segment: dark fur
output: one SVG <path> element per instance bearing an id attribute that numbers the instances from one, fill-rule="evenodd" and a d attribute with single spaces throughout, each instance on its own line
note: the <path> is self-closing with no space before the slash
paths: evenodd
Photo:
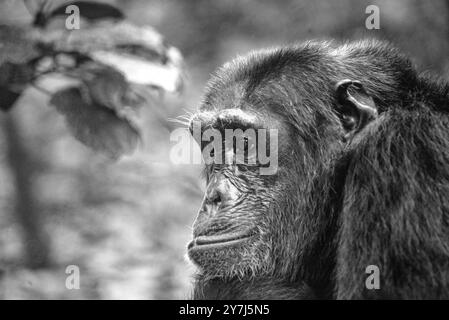
<path id="1" fill-rule="evenodd" d="M 221 279 L 216 279 L 206 280 L 201 278 L 196 281 L 196 288 L 194 292 L 194 299 L 207 300 L 259 300 L 264 299 L 287 300 L 309 300 L 317 298 L 311 288 L 306 285 L 302 282 L 294 283 L 285 282 L 274 279 L 238 280 L 224 281 Z"/>
<path id="2" fill-rule="evenodd" d="M 340 46 L 319 42 L 259 52 L 236 60 L 220 69 L 210 83 L 201 110 L 208 111 L 229 108 L 260 110 L 281 120 L 287 134 L 279 156 L 280 170 L 274 179 L 269 208 L 270 213 L 258 219 L 272 233 L 262 241 L 269 241 L 270 255 L 268 262 L 256 258 L 252 263 L 268 264 L 263 273 L 258 271 L 250 272 L 243 266 L 239 277 L 220 277 L 203 267 L 199 273 L 194 292 L 194 298 L 277 298 L 281 299 L 328 298 L 348 299 L 367 298 L 449 298 L 449 89 L 447 84 L 417 74 L 409 60 L 395 49 L 386 44 L 374 41 L 364 41 Z M 348 142 L 343 141 L 344 130 L 339 117 L 334 84 L 343 79 L 359 80 L 376 103 L 380 116 Z M 380 266 L 381 290 L 365 290 L 366 265 Z"/>

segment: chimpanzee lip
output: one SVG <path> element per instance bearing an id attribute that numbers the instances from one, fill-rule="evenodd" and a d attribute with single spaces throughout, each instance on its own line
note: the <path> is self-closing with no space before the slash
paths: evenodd
<path id="1" fill-rule="evenodd" d="M 211 248 L 209 249 L 220 247 L 231 246 L 243 242 L 255 234 L 251 232 L 233 232 L 229 233 L 217 235 L 203 236 L 199 236 L 195 238 L 190 242 L 188 246 L 188 250 L 195 248 L 202 249 L 206 249 Z"/>

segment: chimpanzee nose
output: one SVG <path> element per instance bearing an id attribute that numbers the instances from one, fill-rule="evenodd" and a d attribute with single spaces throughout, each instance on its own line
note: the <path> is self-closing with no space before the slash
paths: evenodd
<path id="1" fill-rule="evenodd" d="M 208 203 L 219 205 L 221 204 L 221 200 L 222 196 L 221 192 L 216 186 L 212 185 L 210 185 L 206 193 L 206 199 Z"/>
<path id="2" fill-rule="evenodd" d="M 220 205 L 222 200 L 223 195 L 224 197 L 223 179 L 222 179 L 218 177 L 213 177 L 212 181 L 209 184 L 206 191 L 206 200 L 209 204 Z"/>
<path id="3" fill-rule="evenodd" d="M 240 195 L 240 193 L 236 187 L 229 181 L 229 179 L 222 175 L 217 175 L 219 176 L 214 177 L 211 182 L 210 182 L 206 192 L 206 200 L 208 204 L 212 204 L 216 206 L 223 206 L 230 205 L 236 201 Z"/>
<path id="4" fill-rule="evenodd" d="M 202 235 L 217 227 L 211 227 L 211 218 L 217 217 L 222 213 L 226 212 L 226 208 L 230 208 L 233 206 L 237 205 L 238 201 L 242 194 L 234 185 L 229 178 L 222 174 L 215 174 L 211 179 L 206 189 L 204 199 L 194 224 L 194 236 Z"/>

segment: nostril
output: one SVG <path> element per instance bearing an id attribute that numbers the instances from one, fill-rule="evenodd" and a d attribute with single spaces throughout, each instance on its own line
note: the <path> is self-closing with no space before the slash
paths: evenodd
<path id="1" fill-rule="evenodd" d="M 222 203 L 220 194 L 216 191 L 214 191 L 207 194 L 206 197 L 204 204 L 204 207 L 203 207 L 209 216 L 213 216 L 214 215 L 220 210 Z"/>
<path id="2" fill-rule="evenodd" d="M 238 200 L 240 196 L 239 190 L 230 182 L 228 178 L 221 176 L 219 177 L 213 177 L 210 182 L 207 189 L 205 199 L 206 203 L 212 208 L 212 207 L 216 209 L 226 207 L 234 204 L 236 200 Z"/>
<path id="3" fill-rule="evenodd" d="M 216 195 L 218 196 L 213 200 L 214 204 L 217 204 L 215 205 L 220 206 L 222 202 L 221 196 L 220 195 Z"/>
<path id="4" fill-rule="evenodd" d="M 221 193 L 216 190 L 214 190 L 208 194 L 207 199 L 210 203 L 219 206 L 221 204 L 222 200 L 222 198 L 220 194 Z"/>

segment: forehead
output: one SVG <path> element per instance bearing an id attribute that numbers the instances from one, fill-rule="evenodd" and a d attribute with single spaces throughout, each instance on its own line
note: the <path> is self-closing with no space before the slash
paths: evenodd
<path id="1" fill-rule="evenodd" d="M 268 75 L 268 71 L 274 72 L 274 65 L 271 57 L 276 53 L 273 51 L 265 51 L 261 52 L 253 53 L 243 57 L 239 57 L 227 63 L 217 70 L 206 87 L 206 91 L 201 108 L 203 110 L 230 108 L 236 108 L 245 109 L 251 97 L 255 95 L 256 91 L 262 89 L 262 79 L 266 79 Z"/>
<path id="2" fill-rule="evenodd" d="M 209 111 L 227 109 L 233 108 L 234 109 L 239 109 L 243 110 L 248 109 L 247 100 L 247 92 L 246 88 L 247 86 L 246 81 L 228 81 L 226 82 L 222 79 L 212 79 L 209 83 L 206 89 L 206 93 L 202 102 L 200 109 L 202 111 Z"/>
<path id="3" fill-rule="evenodd" d="M 268 103 L 276 104 L 276 100 L 280 103 L 301 99 L 301 95 L 297 95 L 298 90 L 305 95 L 327 72 L 323 68 L 329 55 L 324 46 L 304 45 L 262 50 L 254 52 L 242 57 L 238 57 L 217 70 L 212 78 L 208 83 L 201 108 L 203 110 L 230 108 L 247 108 L 258 109 L 266 107 Z"/>
<path id="4" fill-rule="evenodd" d="M 239 109 L 250 114 L 254 114 L 263 128 L 279 128 L 295 135 L 308 136 L 310 132 L 315 130 L 316 118 L 328 119 L 330 111 L 329 103 L 333 85 L 330 77 L 336 72 L 331 68 L 336 56 L 329 53 L 330 48 L 322 44 L 307 44 L 303 45 L 258 51 L 243 57 L 239 57 L 228 63 L 218 70 L 207 85 L 200 112 L 208 112 L 216 115 L 226 109 Z"/>

